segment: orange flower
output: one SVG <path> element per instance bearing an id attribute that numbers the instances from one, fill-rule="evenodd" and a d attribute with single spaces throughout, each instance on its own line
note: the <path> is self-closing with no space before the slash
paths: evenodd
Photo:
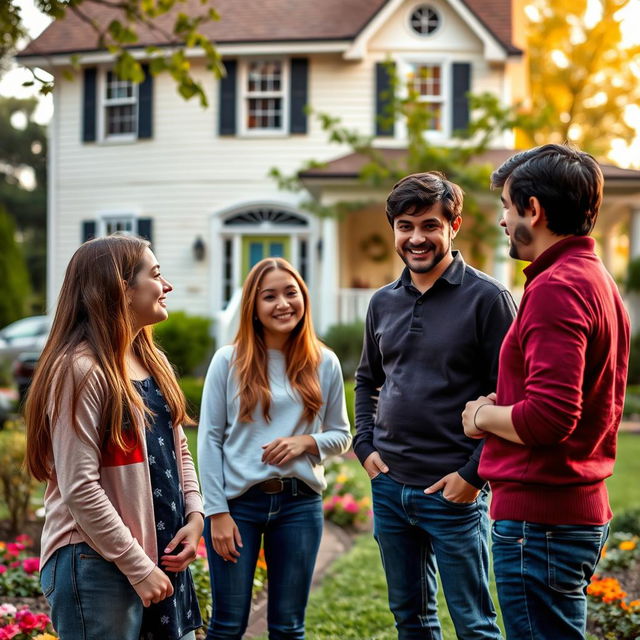
<path id="1" fill-rule="evenodd" d="M 267 566 L 264 553 L 264 548 L 261 548 L 259 554 L 257 564 L 257 568 L 259 569 L 266 570 Z"/>
<path id="2" fill-rule="evenodd" d="M 626 540 L 621 542 L 618 546 L 620 550 L 629 551 L 633 550 L 636 546 L 636 542 L 633 540 Z"/>

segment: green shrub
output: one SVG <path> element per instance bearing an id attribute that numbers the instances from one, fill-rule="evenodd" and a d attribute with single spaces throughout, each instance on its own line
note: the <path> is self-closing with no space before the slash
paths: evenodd
<path id="1" fill-rule="evenodd" d="M 26 434 L 19 428 L 8 428 L 0 432 L 0 489 L 2 498 L 9 515 L 10 535 L 19 535 L 28 516 L 31 496 L 36 486 L 35 482 L 23 467 L 23 462 L 26 450 Z"/>
<path id="2" fill-rule="evenodd" d="M 640 331 L 631 337 L 630 346 L 629 362 L 628 383 L 631 385 L 640 385 Z"/>
<path id="3" fill-rule="evenodd" d="M 184 376 L 184 377 L 179 378 L 179 383 L 187 402 L 187 406 L 190 416 L 197 420 L 199 418 L 204 380 L 203 378 L 199 377 Z"/>
<path id="4" fill-rule="evenodd" d="M 611 523 L 611 529 L 612 533 L 625 533 L 633 535 L 640 536 L 640 506 L 626 509 L 615 516 Z"/>
<path id="5" fill-rule="evenodd" d="M 344 379 L 352 379 L 359 362 L 363 343 L 364 329 L 364 324 L 361 320 L 348 324 L 334 325 L 329 328 L 323 339 L 324 343 L 335 352 L 340 361 L 343 373 Z"/>
<path id="6" fill-rule="evenodd" d="M 348 416 L 349 421 L 352 433 L 355 433 L 355 400 L 354 381 L 348 379 L 345 383 L 345 398 Z"/>
<path id="7" fill-rule="evenodd" d="M 158 343 L 166 353 L 170 361 L 176 368 L 180 375 L 191 375 L 198 366 L 204 364 L 205 359 L 214 349 L 214 340 L 210 334 L 211 322 L 209 318 L 198 316 L 190 316 L 183 312 L 172 312 L 167 320 L 157 325 L 154 329 L 154 334 Z"/>

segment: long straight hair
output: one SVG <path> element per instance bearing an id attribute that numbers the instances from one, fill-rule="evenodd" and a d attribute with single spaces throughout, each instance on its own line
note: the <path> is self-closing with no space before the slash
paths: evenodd
<path id="1" fill-rule="evenodd" d="M 148 411 L 128 376 L 125 363 L 127 348 L 131 344 L 134 353 L 154 377 L 169 407 L 174 425 L 190 420 L 186 413 L 185 400 L 174 373 L 165 356 L 154 343 L 151 327 L 144 327 L 134 336 L 132 319 L 126 295 L 127 286 L 133 286 L 149 243 L 134 236 L 113 235 L 86 242 L 76 251 L 67 267 L 49 337 L 42 353 L 26 402 L 27 449 L 26 464 L 29 471 L 36 479 L 43 481 L 49 478 L 51 471 L 51 424 L 57 419 L 62 407 L 65 376 L 70 376 L 73 385 L 71 410 L 73 428 L 77 430 L 76 412 L 79 399 L 95 366 L 103 373 L 109 391 L 105 396 L 99 420 L 99 432 L 102 445 L 108 442 L 118 449 L 129 450 L 140 444 L 141 428 L 126 430 L 125 424 L 140 425 L 140 416 L 148 417 Z M 88 355 L 94 364 L 84 376 L 79 375 L 74 361 L 81 355 Z"/>
<path id="2" fill-rule="evenodd" d="M 305 283 L 294 267 L 282 258 L 267 258 L 257 263 L 247 276 L 243 288 L 239 329 L 235 339 L 235 365 L 239 390 L 240 409 L 239 416 L 240 421 L 250 423 L 256 407 L 260 404 L 265 421 L 270 422 L 271 395 L 268 374 L 268 356 L 263 327 L 257 317 L 256 306 L 261 284 L 265 275 L 273 270 L 281 270 L 290 274 L 296 281 L 304 301 L 304 314 L 289 336 L 283 349 L 286 361 L 286 374 L 293 390 L 299 392 L 304 408 L 302 419 L 310 425 L 320 411 L 323 402 L 318 375 L 318 367 L 321 357 L 321 343 L 316 336 L 311 317 L 309 294 Z"/>

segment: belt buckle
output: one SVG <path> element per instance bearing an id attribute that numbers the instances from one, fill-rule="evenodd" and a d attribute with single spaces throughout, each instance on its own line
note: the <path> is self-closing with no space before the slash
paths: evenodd
<path id="1" fill-rule="evenodd" d="M 282 493 L 284 489 L 284 481 L 280 478 L 272 478 L 268 480 L 262 482 L 263 492 L 270 495 Z"/>

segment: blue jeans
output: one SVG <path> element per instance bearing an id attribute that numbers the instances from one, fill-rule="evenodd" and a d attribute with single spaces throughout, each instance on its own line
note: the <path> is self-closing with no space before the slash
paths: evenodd
<path id="1" fill-rule="evenodd" d="M 439 571 L 444 593 L 458 638 L 464 640 L 498 639 L 502 637 L 496 622 L 496 615 L 488 588 L 488 572 L 489 562 L 488 543 L 489 523 L 487 513 L 487 493 L 483 490 L 475 502 L 469 504 L 453 503 L 444 498 L 441 491 L 425 496 L 423 489 L 402 484 L 381 473 L 372 480 L 374 520 L 374 534 L 379 546 L 388 584 L 389 606 L 395 617 L 399 640 L 442 640 L 442 633 L 437 614 L 436 594 L 437 590 L 436 567 Z"/>
<path id="2" fill-rule="evenodd" d="M 492 532 L 494 565 L 498 594 L 508 640 L 581 640 L 585 637 L 587 605 L 585 593 L 608 534 L 608 525 L 596 526 L 572 525 L 545 525 L 519 521 L 501 520 L 494 523 Z"/>
<path id="3" fill-rule="evenodd" d="M 268 579 L 268 627 L 270 640 L 304 640 L 304 617 L 323 526 L 322 500 L 320 495 L 307 490 L 304 494 L 289 486 L 283 493 L 267 494 L 254 486 L 239 497 L 228 501 L 230 513 L 239 529 L 243 544 L 237 563 L 226 562 L 213 550 L 209 519 L 205 526 L 205 539 L 209 561 L 213 606 L 206 640 L 241 640 L 247 626 L 251 603 L 253 579 L 263 536 Z"/>
<path id="4" fill-rule="evenodd" d="M 107 561 L 84 542 L 65 546 L 57 550 L 42 569 L 40 579 L 43 592 L 51 608 L 53 625 L 62 640 L 103 640 L 107 638 L 117 638 L 121 640 L 138 640 L 142 621 L 143 603 L 123 573 L 112 563 Z"/>

